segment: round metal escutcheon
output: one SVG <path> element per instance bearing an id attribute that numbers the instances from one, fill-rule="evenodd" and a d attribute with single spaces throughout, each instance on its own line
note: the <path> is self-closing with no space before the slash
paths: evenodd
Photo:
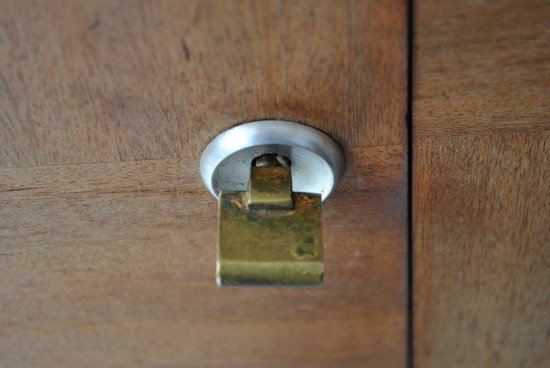
<path id="1" fill-rule="evenodd" d="M 219 190 L 238 191 L 247 191 L 251 164 L 253 159 L 264 154 L 280 154 L 285 156 L 290 160 L 293 192 L 299 192 L 320 194 L 323 201 L 329 196 L 343 174 L 345 165 L 343 153 L 336 143 L 327 135 L 319 130 L 296 122 L 277 120 L 262 120 L 242 124 L 223 132 L 211 141 L 202 154 L 200 164 L 201 175 L 208 189 L 214 196 L 219 197 Z"/>

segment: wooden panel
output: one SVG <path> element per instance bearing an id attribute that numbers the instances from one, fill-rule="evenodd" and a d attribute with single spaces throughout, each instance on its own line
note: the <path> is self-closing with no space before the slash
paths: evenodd
<path id="1" fill-rule="evenodd" d="M 406 61 L 406 5 L 404 1 L 202 2 L 44 2 L 2 1 L 0 25 L 0 366 L 29 366 L 304 367 L 396 367 L 406 365 L 407 254 Z M 327 131 L 344 146 L 348 168 L 342 183 L 323 207 L 326 274 L 324 288 L 216 288 L 215 281 L 216 202 L 201 183 L 197 163 L 202 149 L 218 132 L 241 121 L 266 117 L 281 117 L 303 121 Z"/>
<path id="2" fill-rule="evenodd" d="M 414 110 L 413 123 L 413 230 L 414 360 L 417 367 L 547 367 L 550 341 L 550 289 L 550 148 L 550 3 L 543 1 L 445 1 L 419 0 L 415 10 Z"/>
<path id="3" fill-rule="evenodd" d="M 403 124 L 406 64 L 404 57 L 406 34 L 405 1 L 381 2 L 350 2 L 333 5 L 328 1 L 274 2 L 201 1 L 183 2 L 93 2 L 57 1 L 47 5 L 14 0 L 2 2 L 0 52 L 2 133 L 0 137 L 0 163 L 4 166 L 19 166 L 192 157 L 198 157 L 206 142 L 220 131 L 244 119 L 278 117 L 304 121 L 322 129 L 347 146 L 402 144 L 405 137 Z"/>

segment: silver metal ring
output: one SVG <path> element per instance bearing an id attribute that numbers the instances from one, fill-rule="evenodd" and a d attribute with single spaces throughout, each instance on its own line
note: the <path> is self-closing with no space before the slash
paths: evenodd
<path id="1" fill-rule="evenodd" d="M 296 122 L 277 120 L 260 120 L 239 125 L 221 133 L 208 144 L 201 157 L 200 165 L 201 175 L 208 189 L 214 196 L 219 197 L 219 190 L 240 191 L 247 191 L 251 163 L 254 158 L 267 153 L 275 153 L 284 155 L 290 160 L 294 192 L 313 193 L 320 194 L 323 201 L 329 196 L 343 174 L 345 166 L 344 155 L 336 143 L 324 133 L 314 128 Z"/>

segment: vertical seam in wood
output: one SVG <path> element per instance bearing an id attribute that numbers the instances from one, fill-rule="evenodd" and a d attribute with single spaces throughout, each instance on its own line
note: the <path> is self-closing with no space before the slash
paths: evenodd
<path id="1" fill-rule="evenodd" d="M 407 363 L 407 367 L 412 368 L 414 364 L 414 344 L 413 340 L 414 336 L 413 325 L 414 312 L 413 295 L 413 223 L 412 219 L 413 213 L 413 199 L 412 195 L 413 177 L 413 84 L 413 75 L 414 19 L 414 0 L 409 0 L 407 4 L 407 107 L 407 116 L 406 120 L 407 128 L 407 164 L 408 170 L 407 174 L 408 178 L 408 225 L 407 276 L 407 328 L 406 342 L 407 346 L 406 351 Z"/>

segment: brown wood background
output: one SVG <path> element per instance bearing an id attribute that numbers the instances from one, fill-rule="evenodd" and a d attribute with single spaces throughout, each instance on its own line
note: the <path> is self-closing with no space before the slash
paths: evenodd
<path id="1" fill-rule="evenodd" d="M 0 367 L 110 367 L 131 366 L 194 367 L 394 367 L 406 364 L 407 252 L 407 158 L 406 149 L 407 29 L 405 1 L 261 1 L 176 2 L 128 1 L 61 1 L 39 2 L 2 0 L 0 15 Z M 277 117 L 303 121 L 325 130 L 344 146 L 348 167 L 345 178 L 323 209 L 326 272 L 324 289 L 219 289 L 214 283 L 216 203 L 200 181 L 197 161 L 204 146 L 219 132 L 243 120 Z"/>
<path id="2" fill-rule="evenodd" d="M 550 1 L 451 1 L 415 0 L 413 139 L 413 235 L 414 358 L 416 367 L 547 367 L 550 358 Z"/>

